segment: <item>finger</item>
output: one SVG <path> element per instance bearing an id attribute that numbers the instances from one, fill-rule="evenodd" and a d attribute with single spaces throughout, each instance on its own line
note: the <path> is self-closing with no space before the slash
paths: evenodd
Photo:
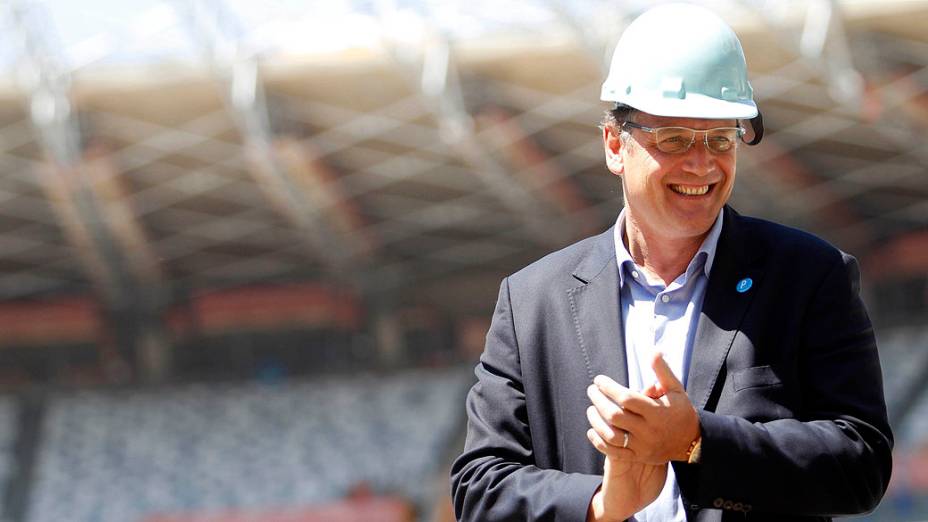
<path id="1" fill-rule="evenodd" d="M 609 377 L 600 375 L 593 379 L 596 387 L 612 401 L 619 405 L 620 407 L 635 413 L 643 413 L 654 407 L 660 405 L 657 401 L 641 393 L 633 391 L 617 383 Z"/>
<path id="2" fill-rule="evenodd" d="M 609 457 L 613 457 L 615 452 L 619 448 L 615 448 L 609 445 L 598 435 L 596 431 L 591 428 L 587 430 L 586 434 L 588 439 L 597 451 Z"/>
<path id="3" fill-rule="evenodd" d="M 625 431 L 613 427 L 601 417 L 595 406 L 591 406 L 587 408 L 586 414 L 592 428 L 607 444 L 618 447 L 623 447 L 625 439 Z"/>
<path id="4" fill-rule="evenodd" d="M 604 395 L 601 390 L 594 385 L 587 387 L 587 394 L 598 413 L 606 422 L 615 427 L 622 428 L 623 412 L 621 407 Z"/>
<path id="5" fill-rule="evenodd" d="M 632 390 L 618 383 L 610 377 L 603 375 L 598 375 L 594 378 L 593 382 L 601 391 L 613 400 L 617 402 L 624 398 Z"/>
<path id="6" fill-rule="evenodd" d="M 615 458 L 627 461 L 632 460 L 634 453 L 630 450 L 608 444 L 598 435 L 596 431 L 591 428 L 586 433 L 588 439 L 591 443 L 599 452 L 608 457 Z"/>
<path id="7" fill-rule="evenodd" d="M 652 368 L 658 380 L 658 383 L 665 393 L 674 392 L 686 392 L 682 384 L 673 373 L 669 366 L 664 359 L 662 353 L 657 352 L 652 361 Z"/>
<path id="8" fill-rule="evenodd" d="M 640 415 L 625 409 L 614 402 L 609 398 L 595 385 L 591 385 L 586 391 L 591 401 L 604 421 L 616 428 L 634 432 L 638 430 L 643 426 L 644 422 Z"/>

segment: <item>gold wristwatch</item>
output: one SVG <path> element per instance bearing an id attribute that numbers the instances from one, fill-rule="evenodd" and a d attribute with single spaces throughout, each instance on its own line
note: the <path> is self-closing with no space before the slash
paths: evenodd
<path id="1" fill-rule="evenodd" d="M 695 464 L 700 462 L 701 456 L 701 434 L 697 438 L 692 441 L 686 453 L 687 461 L 688 464 Z"/>

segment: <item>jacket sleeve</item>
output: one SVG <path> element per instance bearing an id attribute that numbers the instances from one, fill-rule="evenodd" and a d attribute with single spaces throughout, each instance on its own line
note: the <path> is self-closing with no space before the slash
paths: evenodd
<path id="1" fill-rule="evenodd" d="M 483 354 L 475 370 L 477 381 L 467 396 L 466 409 L 468 418 L 467 433 L 464 451 L 453 463 L 451 471 L 453 503 L 456 515 L 460 521 L 490 522 L 515 520 L 579 522 L 585 520 L 590 500 L 602 479 L 598 476 L 563 472 L 552 469 L 541 469 L 535 465 L 519 353 L 509 295 L 509 280 L 505 279 L 502 285 Z"/>
<path id="2" fill-rule="evenodd" d="M 674 464 L 684 496 L 697 507 L 751 510 L 795 515 L 822 516 L 863 513 L 875 508 L 885 492 L 891 475 L 891 452 L 893 441 L 886 414 L 878 353 L 870 321 L 858 294 L 859 277 L 856 259 L 842 253 L 821 284 L 803 321 L 801 354 L 798 363 L 802 402 L 800 418 L 753 422 L 743 418 L 701 411 L 700 420 L 703 440 L 701 463 L 696 465 Z"/>

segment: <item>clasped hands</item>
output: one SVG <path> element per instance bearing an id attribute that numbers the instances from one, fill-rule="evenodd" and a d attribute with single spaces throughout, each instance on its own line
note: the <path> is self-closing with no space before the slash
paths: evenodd
<path id="1" fill-rule="evenodd" d="M 658 381 L 642 392 L 635 392 L 602 375 L 597 376 L 587 392 L 593 404 L 586 411 L 591 426 L 586 435 L 596 449 L 606 456 L 602 485 L 592 499 L 588 515 L 590 521 L 624 520 L 654 501 L 660 493 L 666 480 L 668 462 L 674 460 L 686 460 L 691 443 L 700 435 L 698 416 L 683 387 L 659 353 L 652 359 L 652 367 Z"/>

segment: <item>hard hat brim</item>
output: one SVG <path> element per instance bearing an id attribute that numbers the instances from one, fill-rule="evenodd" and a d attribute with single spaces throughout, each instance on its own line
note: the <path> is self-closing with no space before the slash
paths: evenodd
<path id="1" fill-rule="evenodd" d="M 627 105 L 641 111 L 657 116 L 708 119 L 752 119 L 759 113 L 756 104 L 751 100 L 727 101 L 696 93 L 688 93 L 685 98 L 649 97 L 625 97 L 628 99 L 618 99 L 614 96 L 602 96 L 603 101 L 613 101 Z"/>

